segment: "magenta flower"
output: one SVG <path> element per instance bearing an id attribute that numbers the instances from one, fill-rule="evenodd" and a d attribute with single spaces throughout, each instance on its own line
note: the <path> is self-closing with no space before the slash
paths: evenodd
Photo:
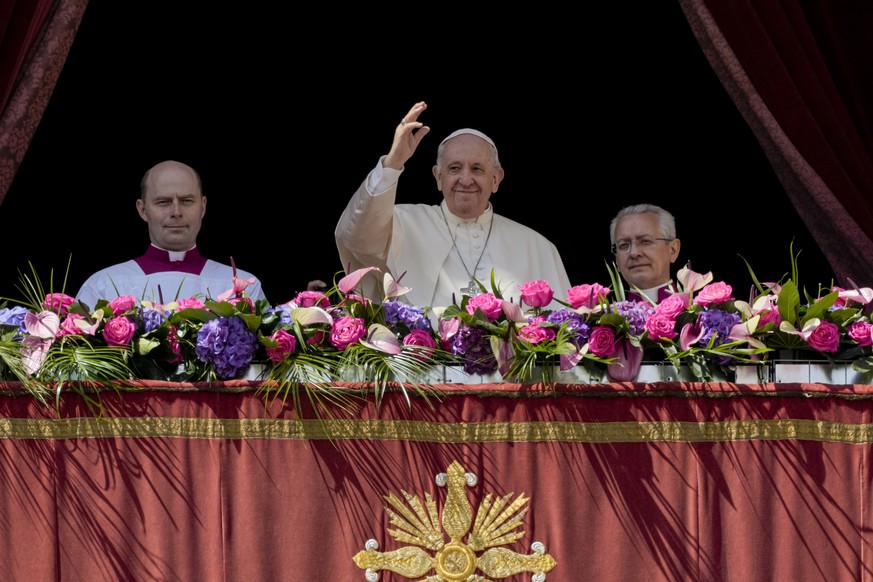
<path id="1" fill-rule="evenodd" d="M 331 330 L 329 340 L 332 345 L 339 350 L 344 350 L 351 344 L 357 342 L 366 335 L 365 319 L 348 316 L 344 316 L 335 320 Z"/>
<path id="2" fill-rule="evenodd" d="M 69 306 L 75 302 L 75 298 L 62 293 L 51 293 L 46 295 L 46 297 L 43 303 L 43 307 L 58 314 L 59 316 L 63 316 L 67 313 Z"/>
<path id="3" fill-rule="evenodd" d="M 83 321 L 86 319 L 81 315 L 69 312 L 62 322 L 58 331 L 58 337 L 70 335 L 84 335 L 84 331 L 75 321 Z"/>
<path id="4" fill-rule="evenodd" d="M 428 348 L 436 348 L 436 342 L 430 333 L 427 331 L 419 329 L 420 330 L 413 330 L 403 338 L 403 345 L 420 346 Z"/>
<path id="5" fill-rule="evenodd" d="M 873 324 L 868 322 L 858 321 L 848 325 L 847 333 L 848 337 L 859 344 L 860 346 L 865 347 L 873 345 Z"/>
<path id="6" fill-rule="evenodd" d="M 556 334 L 555 329 L 534 325 L 531 325 L 520 328 L 518 332 L 518 338 L 532 344 L 536 344 L 545 341 L 555 340 Z"/>
<path id="7" fill-rule="evenodd" d="M 592 331 L 588 341 L 589 351 L 596 356 L 604 358 L 612 356 L 617 349 L 614 329 L 609 326 L 596 326 Z"/>
<path id="8" fill-rule="evenodd" d="M 574 310 L 584 306 L 590 308 L 597 306 L 601 301 L 605 301 L 611 292 L 611 289 L 604 287 L 598 283 L 586 284 L 571 287 L 567 292 L 568 301 Z"/>
<path id="9" fill-rule="evenodd" d="M 546 281 L 542 280 L 536 280 L 525 283 L 517 288 L 521 291 L 521 301 L 531 307 L 537 308 L 546 306 L 553 300 L 554 292 Z"/>
<path id="10" fill-rule="evenodd" d="M 125 317 L 113 317 L 107 321 L 103 329 L 103 335 L 104 339 L 109 346 L 123 347 L 128 345 L 135 334 L 136 328 L 135 324 Z"/>
<path id="11" fill-rule="evenodd" d="M 808 344 L 817 351 L 822 352 L 835 353 L 839 350 L 840 340 L 840 331 L 837 325 L 828 321 L 822 321 L 812 332 L 806 339 Z"/>
<path id="12" fill-rule="evenodd" d="M 694 298 L 694 303 L 698 305 L 705 306 L 722 303 L 733 299 L 732 295 L 732 287 L 724 282 L 716 282 L 705 286 Z"/>
<path id="13" fill-rule="evenodd" d="M 503 302 L 491 293 L 485 293 L 470 298 L 466 306 L 466 310 L 471 314 L 475 314 L 477 307 L 485 316 L 489 322 L 494 322 L 499 318 L 503 311 L 502 304 Z"/>
<path id="14" fill-rule="evenodd" d="M 662 300 L 655 307 L 655 312 L 672 318 L 676 317 L 690 307 L 690 295 L 686 293 L 675 293 Z"/>
<path id="15" fill-rule="evenodd" d="M 314 307 L 314 306 L 327 308 L 331 305 L 328 297 L 323 293 L 319 291 L 303 291 L 298 293 L 292 301 L 297 307 Z"/>
<path id="16" fill-rule="evenodd" d="M 672 340 L 678 335 L 675 329 L 676 322 L 675 318 L 666 313 L 661 313 L 657 311 L 646 320 L 645 327 L 649 337 L 654 341 L 658 341 L 662 339 Z"/>
<path id="17" fill-rule="evenodd" d="M 119 315 L 125 313 L 134 309 L 137 304 L 137 300 L 134 296 L 128 295 L 124 295 L 114 299 L 109 302 L 109 306 L 112 310 L 114 314 Z"/>
<path id="18" fill-rule="evenodd" d="M 271 334 L 271 339 L 278 343 L 277 347 L 267 349 L 267 354 L 270 360 L 274 362 L 281 362 L 289 354 L 295 351 L 297 344 L 297 338 L 285 329 L 280 329 Z"/>
<path id="19" fill-rule="evenodd" d="M 205 308 L 204 303 L 200 300 L 193 297 L 177 300 L 178 310 L 193 309 L 201 309 Z"/>

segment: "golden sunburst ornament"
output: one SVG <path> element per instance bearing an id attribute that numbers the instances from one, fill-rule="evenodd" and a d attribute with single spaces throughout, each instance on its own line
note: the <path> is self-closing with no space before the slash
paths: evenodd
<path id="1" fill-rule="evenodd" d="M 407 578 L 423 576 L 435 570 L 436 574 L 425 577 L 419 582 L 487 582 L 526 572 L 531 573 L 533 582 L 543 582 L 556 563 L 553 557 L 545 553 L 545 546 L 537 541 L 531 545 L 532 554 L 524 555 L 499 546 L 510 544 L 523 537 L 526 532 L 518 529 L 527 510 L 527 499 L 522 492 L 513 502 L 511 493 L 494 501 L 490 492 L 482 502 L 473 521 L 473 511 L 464 491 L 464 485 L 473 486 L 477 483 L 476 475 L 465 473 L 458 461 L 453 461 L 445 472 L 436 476 L 438 486 L 447 486 L 447 493 L 442 515 L 442 527 L 449 538 L 448 543 L 438 525 L 440 518 L 435 501 L 426 492 L 424 505 L 418 497 L 402 491 L 406 504 L 392 492 L 384 498 L 392 506 L 385 508 L 395 528 L 387 531 L 398 542 L 413 544 L 390 552 L 379 552 L 377 541 L 369 539 L 364 549 L 354 556 L 355 564 L 366 570 L 365 577 L 369 582 L 378 582 L 380 570 L 389 570 Z M 478 575 L 477 570 L 490 577 Z"/>

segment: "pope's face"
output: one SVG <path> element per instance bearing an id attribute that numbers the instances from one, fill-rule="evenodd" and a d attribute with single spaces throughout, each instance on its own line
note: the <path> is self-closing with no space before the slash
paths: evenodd
<path id="1" fill-rule="evenodd" d="M 475 218 L 481 215 L 488 206 L 491 194 L 497 191 L 504 174 L 503 169 L 495 166 L 493 151 L 488 143 L 475 135 L 463 134 L 451 139 L 445 143 L 440 163 L 432 168 L 438 188 L 442 193 L 450 211 L 455 215 L 464 218 Z"/>

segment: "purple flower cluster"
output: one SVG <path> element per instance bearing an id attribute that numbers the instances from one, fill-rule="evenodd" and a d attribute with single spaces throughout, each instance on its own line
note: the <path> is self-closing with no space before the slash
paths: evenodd
<path id="1" fill-rule="evenodd" d="M 420 330 L 432 332 L 432 325 L 430 321 L 426 316 L 425 311 L 420 307 L 408 305 L 402 302 L 389 300 L 382 304 L 386 323 L 390 328 L 400 324 L 404 325 L 409 331 Z"/>
<path id="2" fill-rule="evenodd" d="M 464 356 L 464 371 L 468 374 L 487 375 L 497 370 L 497 361 L 490 347 L 490 341 L 483 329 L 462 325 L 451 341 L 451 354 Z"/>
<path id="3" fill-rule="evenodd" d="M 728 312 L 718 309 L 708 309 L 700 313 L 699 318 L 699 322 L 704 331 L 700 341 L 701 344 L 707 345 L 712 337 L 715 336 L 714 346 L 725 343 L 734 325 L 741 323 L 741 318 L 738 314 Z"/>
<path id="4" fill-rule="evenodd" d="M 196 347 L 196 356 L 202 361 L 212 364 L 219 379 L 228 379 L 237 377 L 250 365 L 257 346 L 256 335 L 249 330 L 242 319 L 234 316 L 213 319 L 204 324 L 198 332 Z"/>
<path id="5" fill-rule="evenodd" d="M 143 332 L 146 333 L 156 330 L 163 324 L 166 319 L 163 313 L 157 310 L 146 308 L 142 308 L 140 314 L 139 323 Z"/>
<path id="6" fill-rule="evenodd" d="M 580 347 L 586 343 L 589 339 L 591 330 L 589 325 L 585 321 L 585 316 L 570 309 L 563 308 L 552 312 L 548 315 L 547 320 L 550 323 L 560 325 L 566 322 L 566 327 L 571 333 L 571 341 Z"/>
<path id="7" fill-rule="evenodd" d="M 611 308 L 613 312 L 626 318 L 629 325 L 629 333 L 632 335 L 642 335 L 646 328 L 646 322 L 649 316 L 653 314 L 655 310 L 654 306 L 647 302 L 641 301 L 620 301 L 612 304 Z"/>

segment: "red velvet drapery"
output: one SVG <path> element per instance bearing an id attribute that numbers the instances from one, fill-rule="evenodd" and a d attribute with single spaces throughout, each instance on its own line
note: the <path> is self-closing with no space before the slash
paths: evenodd
<path id="1" fill-rule="evenodd" d="M 209 387 L 148 383 L 143 392 L 102 393 L 102 417 L 75 396 L 66 395 L 59 415 L 21 394 L 0 394 L 0 535 L 4 541 L 0 570 L 13 580 L 363 580 L 368 563 L 385 580 L 420 580 L 438 573 L 439 556 L 453 555 L 441 572 L 458 572 L 465 556 L 495 580 L 529 580 L 533 572 L 510 574 L 506 570 L 537 558 L 533 543 L 555 562 L 546 577 L 551 582 L 652 580 L 873 581 L 870 453 L 873 442 L 873 386 L 804 384 L 666 384 L 561 385 L 552 393 L 537 385 L 445 385 L 434 405 L 391 391 L 377 408 L 371 400 L 348 413 L 316 417 L 306 404 L 299 414 L 282 402 L 257 395 L 245 381 Z M 489 567 L 484 545 L 475 546 L 470 533 L 491 531 L 473 523 L 503 498 L 512 507 L 503 518 L 519 517 L 518 539 L 494 540 Z M 474 478 L 454 490 L 437 481 L 455 462 Z M 395 573 L 412 547 L 427 558 L 416 575 Z M 421 525 L 399 540 L 389 532 L 401 529 L 391 512 Z M 376 542 L 367 561 L 355 562 L 371 538 Z M 428 529 L 442 544 L 419 546 Z M 425 505 L 416 519 L 417 501 Z"/>

